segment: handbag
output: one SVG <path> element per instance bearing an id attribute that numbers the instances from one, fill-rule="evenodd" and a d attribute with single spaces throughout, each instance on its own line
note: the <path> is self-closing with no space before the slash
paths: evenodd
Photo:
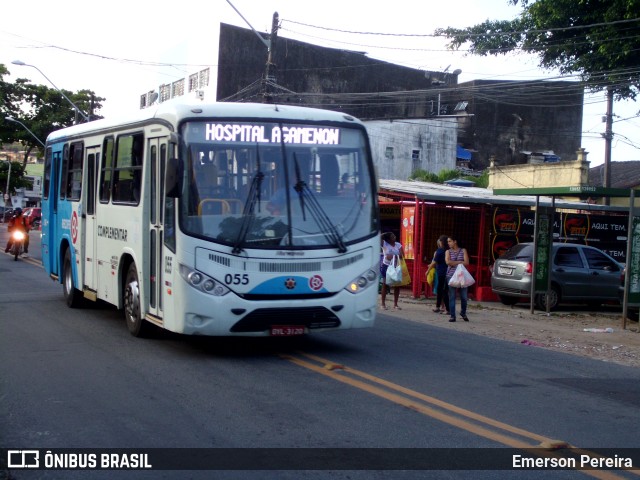
<path id="1" fill-rule="evenodd" d="M 399 286 L 405 286 L 410 284 L 411 283 L 411 279 L 407 264 L 404 258 L 405 257 L 401 258 L 400 259 L 400 263 L 402 274 L 402 278 L 400 282 Z"/>
<path id="2" fill-rule="evenodd" d="M 464 266 L 463 264 L 458 264 L 453 274 L 448 283 L 450 287 L 459 288 L 465 288 L 474 285 L 475 281 L 472 276 Z"/>
<path id="3" fill-rule="evenodd" d="M 436 280 L 435 269 L 432 269 L 428 271 L 426 275 L 426 280 L 430 287 L 434 288 L 434 284 Z"/>
<path id="4" fill-rule="evenodd" d="M 398 260 L 398 256 L 394 255 L 391 263 L 388 267 L 386 272 L 386 276 L 385 283 L 389 286 L 399 286 L 399 284 L 402 280 L 402 268 Z"/>

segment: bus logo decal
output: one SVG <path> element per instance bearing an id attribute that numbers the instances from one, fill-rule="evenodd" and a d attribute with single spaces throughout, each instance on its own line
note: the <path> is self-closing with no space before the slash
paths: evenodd
<path id="1" fill-rule="evenodd" d="M 309 280 L 309 286 L 312 290 L 316 291 L 320 290 L 323 286 L 323 278 L 319 275 L 313 275 Z"/>
<path id="2" fill-rule="evenodd" d="M 77 213 L 75 210 L 72 215 L 71 225 L 71 229 L 72 243 L 76 244 L 77 239 L 78 235 L 78 218 Z"/>
<path id="3" fill-rule="evenodd" d="M 97 228 L 97 236 L 101 237 L 127 242 L 128 230 L 122 228 L 114 227 L 99 225 Z"/>
<path id="4" fill-rule="evenodd" d="M 296 282 L 294 278 L 287 278 L 285 282 L 285 287 L 289 290 L 294 289 L 296 286 Z"/>

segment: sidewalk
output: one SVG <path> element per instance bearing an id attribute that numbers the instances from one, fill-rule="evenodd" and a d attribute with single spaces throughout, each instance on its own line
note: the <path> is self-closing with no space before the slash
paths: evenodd
<path id="1" fill-rule="evenodd" d="M 532 315 L 528 304 L 520 304 L 512 307 L 496 302 L 483 302 L 469 301 L 467 312 L 470 321 L 448 322 L 449 316 L 432 312 L 435 307 L 435 297 L 417 299 L 401 293 L 399 304 L 401 310 L 378 310 L 378 314 L 483 336 L 519 343 L 525 348 L 545 348 L 640 368 L 640 328 L 637 322 L 627 321 L 627 329 L 622 329 L 621 313 L 612 307 L 603 307 L 604 312 L 593 313 L 579 308 L 575 310 L 565 309 L 548 314 L 536 310 Z M 584 332 L 586 328 L 602 330 L 609 328 L 613 329 L 613 333 L 602 333 Z M 459 298 L 456 305 L 459 314 Z"/>

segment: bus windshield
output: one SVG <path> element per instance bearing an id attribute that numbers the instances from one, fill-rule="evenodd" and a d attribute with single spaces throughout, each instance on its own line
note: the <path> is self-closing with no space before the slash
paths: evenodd
<path id="1" fill-rule="evenodd" d="M 366 135 L 363 129 L 323 124 L 287 124 L 267 122 L 230 122 L 198 121 L 185 123 L 182 128 L 181 156 L 185 166 L 179 214 L 180 228 L 187 234 L 233 247 L 235 253 L 250 248 L 334 248 L 344 252 L 347 245 L 371 236 L 377 232 L 372 164 L 366 144 Z"/>

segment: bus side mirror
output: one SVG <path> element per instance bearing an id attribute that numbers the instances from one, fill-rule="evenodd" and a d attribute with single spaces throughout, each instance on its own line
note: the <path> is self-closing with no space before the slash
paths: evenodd
<path id="1" fill-rule="evenodd" d="M 170 158 L 167 163 L 165 175 L 165 188 L 166 196 L 170 198 L 176 198 L 180 196 L 181 189 L 182 169 L 182 164 L 177 158 Z"/>

